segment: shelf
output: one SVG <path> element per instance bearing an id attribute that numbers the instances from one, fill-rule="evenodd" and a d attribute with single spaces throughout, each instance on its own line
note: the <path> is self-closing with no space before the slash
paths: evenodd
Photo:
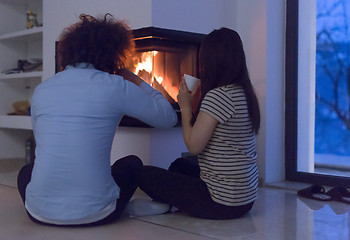
<path id="1" fill-rule="evenodd" d="M 19 31 L 3 34 L 0 35 L 0 40 L 17 39 L 25 39 L 28 37 L 36 35 L 42 35 L 43 31 L 43 27 L 35 27 L 31 29 L 27 29 Z"/>
<path id="2" fill-rule="evenodd" d="M 26 5 L 28 1 L 26 0 L 0 0 L 3 2 L 7 2 L 12 4 L 16 3 L 14 4 L 22 5 Z"/>
<path id="3" fill-rule="evenodd" d="M 0 74 L 0 80 L 9 79 L 15 79 L 32 78 L 41 78 L 43 76 L 43 72 L 41 71 L 34 71 L 30 72 L 17 73 L 11 74 Z"/>
<path id="4" fill-rule="evenodd" d="M 0 104 L 0 143 L 0 159 L 11 159 L 15 158 L 24 159 L 25 155 L 24 147 L 26 139 L 32 135 L 32 123 L 31 116 L 21 115 L 7 115 L 7 113 L 16 112 L 13 104 L 19 101 L 27 101 L 30 103 L 36 87 L 41 83 L 43 76 L 43 65 L 36 68 L 32 68 L 33 71 L 7 74 L 11 69 L 20 68 L 18 61 L 25 60 L 35 63 L 43 59 L 44 53 L 43 45 L 44 41 L 44 30 L 43 26 L 26 29 L 27 24 L 27 12 L 30 10 L 37 15 L 37 20 L 39 24 L 43 24 L 43 0 L 0 0 L 0 12 L 2 21 L 0 23 Z"/>
<path id="5" fill-rule="evenodd" d="M 25 130 L 32 130 L 32 126 L 31 117 L 29 116 L 20 116 L 4 115 L 0 115 L 0 128 L 20 129 Z"/>

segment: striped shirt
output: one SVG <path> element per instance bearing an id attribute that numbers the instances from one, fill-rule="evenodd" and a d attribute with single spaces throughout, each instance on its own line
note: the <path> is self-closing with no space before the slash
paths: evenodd
<path id="1" fill-rule="evenodd" d="M 201 173 L 200 172 L 201 179 L 205 182 L 214 201 L 221 204 L 231 206 L 238 206 L 250 203 L 257 198 L 258 176 L 256 146 L 256 139 L 249 116 L 246 99 L 244 91 L 240 86 L 234 85 L 225 86 L 213 89 L 207 93 L 202 102 L 200 110 L 209 114 L 219 121 L 213 133 L 213 134 L 206 147 L 198 156 Z"/>

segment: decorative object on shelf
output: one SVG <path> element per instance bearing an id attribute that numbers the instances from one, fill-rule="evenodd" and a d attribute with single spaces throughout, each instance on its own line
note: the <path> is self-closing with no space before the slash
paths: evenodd
<path id="1" fill-rule="evenodd" d="M 39 24 L 36 18 L 37 15 L 30 10 L 28 10 L 27 13 L 26 28 L 29 29 L 33 28 L 34 27 L 38 27 L 43 25 Z"/>
<path id="2" fill-rule="evenodd" d="M 38 71 L 42 71 L 42 59 L 40 58 L 33 58 L 28 61 L 28 60 L 19 59 L 17 63 L 18 67 L 14 69 L 5 70 L 0 73 L 9 74 L 24 72 Z"/>
<path id="3" fill-rule="evenodd" d="M 18 60 L 18 67 L 21 71 L 26 72 L 33 71 L 37 71 L 42 70 L 42 59 L 38 58 L 33 58 L 28 61 L 26 60 Z"/>
<path id="4" fill-rule="evenodd" d="M 10 113 L 7 114 L 9 115 L 22 115 L 26 116 L 29 115 L 30 109 L 30 105 L 29 101 L 25 100 L 23 101 L 18 101 L 13 103 L 14 112 Z"/>

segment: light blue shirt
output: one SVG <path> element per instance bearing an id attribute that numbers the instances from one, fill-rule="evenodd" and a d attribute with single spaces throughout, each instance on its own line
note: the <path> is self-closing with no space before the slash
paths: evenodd
<path id="1" fill-rule="evenodd" d="M 174 126 L 177 121 L 177 116 L 171 105 L 161 94 L 146 83 L 137 86 L 117 75 L 111 75 L 105 72 L 96 70 L 92 65 L 80 64 L 76 67 L 68 67 L 63 71 L 43 82 L 35 89 L 31 106 L 33 129 L 36 141 L 36 157 L 31 180 L 26 189 L 26 208 L 34 217 L 46 222 L 66 224 L 91 222 L 101 219 L 115 210 L 115 203 L 119 196 L 120 190 L 111 175 L 110 158 L 112 143 L 119 121 L 125 114 L 138 119 L 154 127 L 168 128 Z"/>

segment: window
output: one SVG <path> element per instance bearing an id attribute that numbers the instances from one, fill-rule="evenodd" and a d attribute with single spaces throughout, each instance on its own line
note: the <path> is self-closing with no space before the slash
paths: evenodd
<path id="1" fill-rule="evenodd" d="M 290 180 L 301 181 L 326 185 L 346 186 L 346 180 L 350 180 L 350 63 L 350 2 L 345 0 L 313 0 L 303 1 L 287 0 L 286 64 L 286 174 L 286 178 Z"/>

